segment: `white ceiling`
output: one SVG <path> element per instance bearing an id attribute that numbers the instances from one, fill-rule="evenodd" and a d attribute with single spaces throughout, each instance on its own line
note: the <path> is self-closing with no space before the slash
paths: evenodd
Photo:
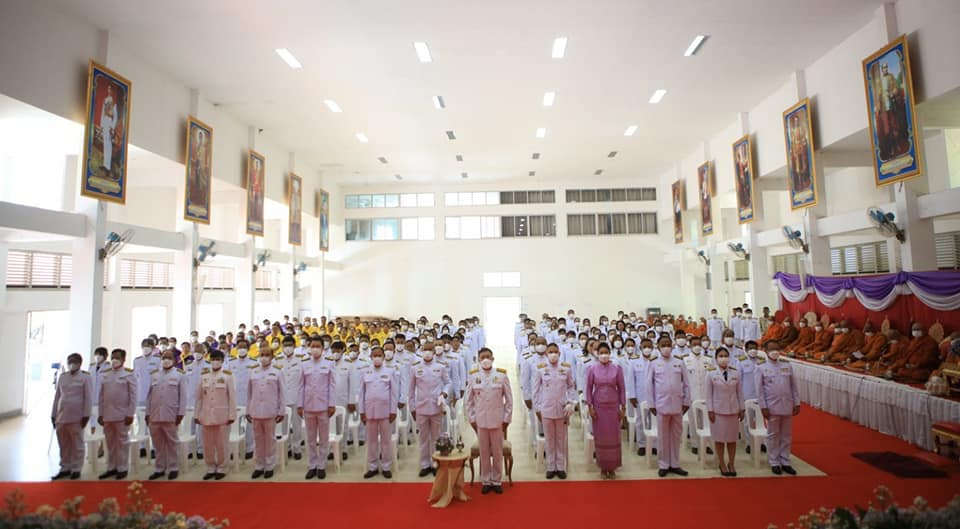
<path id="1" fill-rule="evenodd" d="M 182 81 L 244 121 L 262 128 L 273 141 L 292 148 L 342 183 L 381 183 L 400 173 L 406 181 L 461 181 L 460 172 L 469 172 L 471 182 L 523 178 L 533 169 L 541 179 L 592 179 L 595 169 L 604 169 L 603 179 L 651 179 L 783 83 L 791 72 L 812 62 L 869 20 L 881 0 L 612 0 L 354 1 L 276 0 L 269 2 L 225 0 L 45 0 L 104 29 L 139 57 Z M 290 49 L 303 65 L 302 71 L 290 70 L 273 51 L 282 47 Z M 685 59 L 683 51 L 697 33 L 711 36 L 697 56 Z M 425 65 L 416 59 L 412 41 L 427 41 L 434 61 Z M 565 59 L 550 59 L 551 44 L 557 35 L 569 38 Z M 650 105 L 646 101 L 658 87 L 669 91 L 662 104 Z M 549 90 L 558 92 L 555 107 L 542 107 L 542 94 Z M 334 115 L 323 105 L 324 98 L 336 100 L 345 112 Z M 435 110 L 431 96 L 443 95 L 448 109 Z M 635 137 L 623 137 L 629 124 L 641 126 Z M 371 141 L 361 145 L 353 135 L 364 131 Z M 537 127 L 548 127 L 546 139 L 534 138 Z M 449 142 L 445 130 L 454 130 L 458 139 Z M 455 162 L 454 154 L 464 154 L 464 163 Z M 532 152 L 542 152 L 541 160 L 531 160 Z M 376 160 L 382 155 L 390 161 L 386 166 Z"/>

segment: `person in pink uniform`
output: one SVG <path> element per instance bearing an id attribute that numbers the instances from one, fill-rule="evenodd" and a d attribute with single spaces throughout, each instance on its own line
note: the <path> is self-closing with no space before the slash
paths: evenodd
<path id="1" fill-rule="evenodd" d="M 260 365 L 251 371 L 247 389 L 247 421 L 254 427 L 255 465 L 251 478 L 256 479 L 262 477 L 269 479 L 273 477 L 276 460 L 276 425 L 285 419 L 285 393 L 282 370 L 272 365 L 273 353 L 270 349 L 260 353 L 258 360 Z"/>
<path id="2" fill-rule="evenodd" d="M 684 362 L 677 358 L 672 357 L 673 347 L 669 338 L 663 336 L 659 341 L 660 356 L 651 362 L 647 372 L 647 399 L 651 413 L 657 417 L 658 435 L 658 476 L 663 477 L 670 473 L 685 477 L 688 473 L 680 467 L 679 454 L 682 435 L 682 418 L 690 406 L 690 387 Z"/>
<path id="3" fill-rule="evenodd" d="M 768 361 L 757 367 L 756 375 L 758 402 L 764 418 L 768 421 L 766 442 L 769 463 L 773 473 L 779 475 L 783 473 L 795 475 L 797 471 L 791 466 L 790 456 L 792 441 L 792 418 L 799 413 L 801 402 L 792 366 L 787 360 L 782 358 L 779 343 L 771 340 L 765 344 Z"/>
<path id="4" fill-rule="evenodd" d="M 573 380 L 573 371 L 569 363 L 560 362 L 560 349 L 554 342 L 547 346 L 546 352 L 547 362 L 537 365 L 533 378 L 533 406 L 538 418 L 543 424 L 546 448 L 546 479 L 556 477 L 566 480 L 567 460 L 567 439 L 569 418 L 577 401 L 577 395 Z"/>
<path id="5" fill-rule="evenodd" d="M 323 358 L 324 344 L 322 338 L 316 337 L 310 340 L 309 352 L 310 358 L 302 362 L 299 382 L 297 414 L 305 420 L 306 442 L 308 457 L 308 471 L 304 477 L 308 480 L 315 478 L 326 479 L 325 467 L 329 445 L 329 419 L 335 415 L 338 386 L 335 361 Z"/>
<path id="6" fill-rule="evenodd" d="M 83 440 L 83 430 L 86 426 L 91 415 L 94 397 L 93 392 L 93 379 L 89 372 L 81 370 L 82 356 L 76 352 L 67 357 L 68 372 L 62 374 L 58 377 L 52 408 L 51 419 L 56 432 L 60 451 L 60 471 L 50 479 L 55 480 L 68 478 L 75 480 L 80 478 L 85 452 L 85 446 Z"/>
<path id="7" fill-rule="evenodd" d="M 596 461 L 601 470 L 601 479 L 614 479 L 616 469 L 621 466 L 621 443 L 620 426 L 625 415 L 626 395 L 625 377 L 620 366 L 612 362 L 609 344 L 601 343 L 597 349 L 599 362 L 589 367 L 586 373 L 585 399 L 588 406 L 591 419 L 592 431 L 595 441 Z"/>
<path id="8" fill-rule="evenodd" d="M 365 426 L 368 470 L 364 475 L 364 479 L 372 478 L 382 471 L 384 478 L 392 479 L 391 464 L 391 454 L 396 448 L 392 446 L 391 433 L 391 425 L 396 419 L 399 402 L 399 375 L 397 370 L 384 365 L 384 350 L 378 346 L 372 349 L 370 354 L 371 364 L 362 368 L 359 374 L 360 381 L 358 402 L 361 421 Z"/>
<path id="9" fill-rule="evenodd" d="M 502 495 L 503 442 L 513 413 L 513 398 L 508 376 L 504 368 L 493 369 L 493 351 L 484 347 L 478 352 L 479 366 L 468 373 L 468 384 L 465 408 L 467 417 L 478 438 L 482 487 L 481 492 L 485 495 L 491 491 Z"/>
<path id="10" fill-rule="evenodd" d="M 166 475 L 170 481 L 178 477 L 178 467 L 177 446 L 179 441 L 178 428 L 187 409 L 187 380 L 184 372 L 174 367 L 174 353 L 168 350 L 162 353 L 160 368 L 151 372 L 149 381 L 150 385 L 147 395 L 147 406 L 145 419 L 149 429 L 156 456 L 154 473 L 149 476 L 149 480 L 156 480 Z"/>
<path id="11" fill-rule="evenodd" d="M 422 361 L 414 360 L 409 368 L 408 397 L 411 413 L 419 431 L 420 467 L 419 477 L 423 477 L 435 472 L 432 463 L 432 455 L 436 441 L 439 436 L 442 421 L 441 404 L 447 399 L 450 386 L 450 378 L 446 366 L 434 358 L 434 349 L 426 347 L 422 354 Z"/>
<path id="12" fill-rule="evenodd" d="M 237 406 L 236 391 L 232 373 L 223 369 L 224 353 L 218 349 L 210 351 L 210 368 L 201 372 L 195 408 L 195 422 L 203 426 L 202 431 L 207 473 L 203 476 L 204 480 L 222 480 L 226 475 L 226 468 L 229 455 L 229 427 L 237 418 Z"/>
<path id="13" fill-rule="evenodd" d="M 100 404 L 98 422 L 103 428 L 107 449 L 108 462 L 106 471 L 97 478 L 102 480 L 114 476 L 118 481 L 128 476 L 129 451 L 129 428 L 133 422 L 136 411 L 137 397 L 137 385 L 136 376 L 133 369 L 124 367 L 126 352 L 122 349 L 114 349 L 111 353 L 110 369 L 101 369 L 98 400 Z"/>
<path id="14" fill-rule="evenodd" d="M 744 415 L 744 399 L 740 373 L 730 365 L 731 359 L 729 351 L 724 347 L 719 347 L 716 351 L 716 368 L 708 367 L 705 401 L 711 426 L 711 436 L 714 442 L 720 474 L 727 477 L 736 477 L 735 462 L 736 447 L 741 421 Z M 724 447 L 726 450 L 728 461 L 724 457 Z"/>

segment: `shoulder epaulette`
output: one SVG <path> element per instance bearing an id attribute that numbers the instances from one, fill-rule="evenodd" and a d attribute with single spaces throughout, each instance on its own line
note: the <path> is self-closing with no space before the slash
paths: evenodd
<path id="1" fill-rule="evenodd" d="M 758 358 L 757 361 L 758 364 L 762 364 L 766 363 L 766 360 L 762 358 Z"/>
<path id="2" fill-rule="evenodd" d="M 124 368 L 125 371 L 129 372 L 133 372 L 135 370 L 131 368 Z"/>
<path id="3" fill-rule="evenodd" d="M 148 374 L 152 374 L 151 375 L 156 373 L 160 370 L 159 369 L 155 369 L 149 372 L 151 373 Z"/>
<path id="4" fill-rule="evenodd" d="M 639 355 L 633 354 L 629 355 L 628 354 L 628 359 L 631 360 L 635 360 L 639 358 Z"/>
<path id="5" fill-rule="evenodd" d="M 232 376 L 232 371 L 228 370 L 223 370 L 223 373 L 227 374 Z"/>
<path id="6" fill-rule="evenodd" d="M 781 362 L 789 363 L 789 360 L 786 358 L 781 357 L 777 360 Z"/>
<path id="7" fill-rule="evenodd" d="M 89 376 L 90 372 L 85 370 L 84 370 L 80 371 L 84 374 L 88 374 Z"/>
<path id="8" fill-rule="evenodd" d="M 206 368 L 204 368 L 201 370 L 201 374 L 205 374 L 209 373 L 210 369 Z"/>
<path id="9" fill-rule="evenodd" d="M 736 371 L 737 370 L 736 367 L 730 366 L 728 366 L 728 370 Z"/>
<path id="10" fill-rule="evenodd" d="M 177 368 L 177 371 L 182 374 L 185 374 L 185 371 L 181 368 Z"/>
<path id="11" fill-rule="evenodd" d="M 507 373 L 506 369 L 504 368 L 497 368 L 497 371 L 503 373 Z"/>
<path id="12" fill-rule="evenodd" d="M 540 363 L 536 366 L 538 370 L 539 369 L 545 368 L 547 364 L 545 363 Z"/>
<path id="13" fill-rule="evenodd" d="M 420 360 L 416 360 L 411 364 L 414 365 L 418 365 L 420 362 Z"/>
<path id="14" fill-rule="evenodd" d="M 468 374 L 472 374 L 471 375 L 476 373 L 480 370 L 475 368 L 471 370 L 470 370 Z"/>
<path id="15" fill-rule="evenodd" d="M 353 359 L 348 358 L 345 360 L 349 363 L 352 363 L 356 361 Z"/>
<path id="16" fill-rule="evenodd" d="M 717 368 L 713 366 L 707 366 L 706 369 L 706 371 L 713 371 L 717 370 Z"/>
<path id="17" fill-rule="evenodd" d="M 566 367 L 571 367 L 569 363 L 565 362 L 561 362 L 561 366 Z"/>
<path id="18" fill-rule="evenodd" d="M 307 362 L 311 359 L 307 358 L 303 358 L 305 359 L 302 359 L 302 364 L 303 362 Z M 333 361 L 333 359 L 331 358 L 327 358 L 325 359 Z"/>

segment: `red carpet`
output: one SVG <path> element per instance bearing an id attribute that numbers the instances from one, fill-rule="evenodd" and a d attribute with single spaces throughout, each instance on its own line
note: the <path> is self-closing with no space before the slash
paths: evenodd
<path id="1" fill-rule="evenodd" d="M 536 527 L 544 525 L 555 528 L 612 527 L 641 520 L 670 527 L 694 527 L 708 522 L 712 528 L 766 528 L 770 522 L 784 527 L 802 514 L 819 506 L 867 505 L 877 484 L 887 485 L 901 504 L 910 503 L 915 495 L 922 495 L 934 506 L 941 506 L 960 491 L 960 472 L 954 466 L 949 479 L 898 479 L 850 456 L 851 452 L 888 450 L 908 454 L 918 451 L 916 447 L 805 406 L 795 425 L 794 453 L 829 475 L 825 477 L 783 477 L 731 479 L 677 479 L 601 482 L 519 482 L 500 496 L 480 496 L 478 485 L 467 490 L 474 500 L 442 510 L 430 509 L 426 502 L 430 484 L 223 483 L 163 482 L 145 484 L 153 499 L 169 510 L 230 520 L 232 528 L 281 527 L 315 527 L 320 524 L 346 528 L 381 525 L 394 529 L 443 526 L 461 529 Z M 43 502 L 58 505 L 65 498 L 83 494 L 90 510 L 105 496 L 125 497 L 127 484 L 112 482 L 59 482 L 55 483 L 0 483 L 0 492 L 4 497 L 12 488 L 22 488 L 32 509 Z"/>

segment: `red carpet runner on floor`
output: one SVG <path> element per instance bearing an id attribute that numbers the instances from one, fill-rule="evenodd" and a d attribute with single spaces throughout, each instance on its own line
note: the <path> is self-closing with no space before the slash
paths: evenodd
<path id="1" fill-rule="evenodd" d="M 431 509 L 425 501 L 431 486 L 427 483 L 253 483 L 145 482 L 153 501 L 164 505 L 165 509 L 206 517 L 229 518 L 232 528 L 304 528 L 321 526 L 343 528 L 384 526 L 393 529 L 420 527 L 453 527 L 459 529 L 479 529 L 531 527 L 576 528 L 620 527 L 633 522 L 663 527 L 697 527 L 707 522 L 711 528 L 765 529 L 770 522 L 783 527 L 814 507 L 866 505 L 876 485 L 885 484 L 901 504 L 909 504 L 915 495 L 922 495 L 934 506 L 941 506 L 960 490 L 960 473 L 953 467 L 950 479 L 898 479 L 850 456 L 851 452 L 888 450 L 908 454 L 918 451 L 916 447 L 805 406 L 795 425 L 794 453 L 827 474 L 823 477 L 786 477 L 709 479 L 677 479 L 601 482 L 519 482 L 513 487 L 506 486 L 504 495 L 480 496 L 479 485 L 466 490 L 474 499 L 466 504 L 455 503 L 445 510 Z M 115 496 L 123 503 L 128 483 L 106 482 L 58 482 L 54 483 L 0 483 L 0 496 L 19 486 L 26 494 L 31 510 L 43 503 L 58 505 L 66 498 L 83 494 L 87 511 L 94 508 L 103 497 Z"/>

